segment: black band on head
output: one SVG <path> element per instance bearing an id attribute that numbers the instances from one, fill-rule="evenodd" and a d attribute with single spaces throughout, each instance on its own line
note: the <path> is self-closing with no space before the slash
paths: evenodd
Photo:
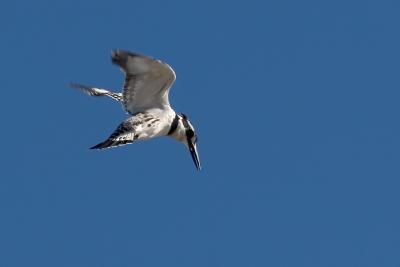
<path id="1" fill-rule="evenodd" d="M 176 114 L 174 118 L 172 123 L 171 124 L 170 129 L 168 133 L 168 135 L 170 135 L 175 132 L 176 128 L 177 129 L 179 118 L 180 117 Z"/>

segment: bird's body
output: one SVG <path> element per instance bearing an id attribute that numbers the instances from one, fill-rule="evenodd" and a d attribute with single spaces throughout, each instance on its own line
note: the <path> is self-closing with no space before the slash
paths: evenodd
<path id="1" fill-rule="evenodd" d="M 131 116 L 119 125 L 115 131 L 110 135 L 108 139 L 92 147 L 91 149 L 105 149 L 132 143 L 135 141 L 146 140 L 156 137 L 163 136 L 170 136 L 183 143 L 189 148 L 197 169 L 201 169 L 196 146 L 197 138 L 193 127 L 185 115 L 177 113 L 170 107 L 168 95 L 170 88 L 176 77 L 174 72 L 169 65 L 149 57 L 134 53 L 118 50 L 112 52 L 112 62 L 120 66 L 125 75 L 125 80 L 122 93 L 118 93 L 112 92 L 106 89 L 86 86 L 78 84 L 71 84 L 72 87 L 79 89 L 93 96 L 107 96 L 122 103 L 124 108 Z"/>
<path id="2" fill-rule="evenodd" d="M 146 140 L 156 137 L 161 136 L 166 136 L 168 133 L 173 120 L 175 115 L 175 113 L 172 109 L 168 111 L 157 109 L 150 109 L 145 112 L 141 112 L 134 115 L 130 117 L 120 124 L 114 132 L 110 136 L 107 140 L 91 148 L 94 149 L 100 149 L 109 148 L 126 144 L 132 143 L 133 141 Z"/>

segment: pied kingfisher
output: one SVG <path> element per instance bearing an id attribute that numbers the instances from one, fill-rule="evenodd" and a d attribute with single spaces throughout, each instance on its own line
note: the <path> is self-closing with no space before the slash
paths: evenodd
<path id="1" fill-rule="evenodd" d="M 122 93 L 117 93 L 104 89 L 98 88 L 72 83 L 71 86 L 81 90 L 92 96 L 108 96 L 122 103 L 123 107 L 131 116 L 119 125 L 115 131 L 110 135 L 108 139 L 90 148 L 93 149 L 102 149 L 114 147 L 132 143 L 137 140 L 145 140 L 160 136 L 170 136 L 183 143 L 189 150 L 197 170 L 201 169 L 196 143 L 197 143 L 197 136 L 193 127 L 186 115 L 175 112 L 171 107 L 169 101 L 169 91 L 176 78 L 174 71 L 169 65 L 153 58 L 136 53 L 126 51 L 116 50 L 111 53 L 112 63 L 118 65 L 125 75 L 125 80 Z"/>

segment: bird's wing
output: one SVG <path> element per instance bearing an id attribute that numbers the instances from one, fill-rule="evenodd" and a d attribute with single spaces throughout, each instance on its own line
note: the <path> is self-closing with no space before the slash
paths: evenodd
<path id="1" fill-rule="evenodd" d="M 123 105 L 126 111 L 132 115 L 150 108 L 164 108 L 169 106 L 169 100 L 168 98 L 169 90 L 176 78 L 174 71 L 169 65 L 158 60 L 146 56 L 126 51 L 116 50 L 112 52 L 112 63 L 119 65 L 125 74 L 125 81 L 122 94 L 123 98 Z"/>
<path id="2" fill-rule="evenodd" d="M 122 93 L 117 93 L 109 91 L 108 90 L 94 87 L 87 86 L 80 84 L 75 83 L 71 83 L 70 86 L 73 88 L 80 90 L 85 93 L 86 93 L 91 96 L 108 96 L 116 100 L 121 102 L 122 100 Z"/>
<path id="3" fill-rule="evenodd" d="M 114 147 L 132 143 L 136 140 L 145 140 L 154 137 L 156 129 L 159 128 L 162 121 L 159 116 L 154 116 L 149 113 L 138 113 L 137 115 L 130 117 L 120 124 L 114 132 L 104 141 L 90 148 L 93 149 L 102 149 Z"/>
<path id="4" fill-rule="evenodd" d="M 134 125 L 131 121 L 127 120 L 119 125 L 115 131 L 104 141 L 90 148 L 91 149 L 104 149 L 129 144 L 133 142 L 136 139 L 134 131 Z"/>

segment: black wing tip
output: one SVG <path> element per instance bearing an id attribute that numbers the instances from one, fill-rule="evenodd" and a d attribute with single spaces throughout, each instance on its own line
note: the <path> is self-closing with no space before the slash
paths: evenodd
<path id="1" fill-rule="evenodd" d="M 112 57 L 121 57 L 125 56 L 140 57 L 148 57 L 143 54 L 136 52 L 134 52 L 122 49 L 112 49 L 111 54 Z"/>
<path id="2" fill-rule="evenodd" d="M 101 147 L 102 143 L 101 143 L 99 144 L 98 144 L 89 148 L 91 150 L 96 150 L 103 149 L 102 145 Z"/>
<path id="3" fill-rule="evenodd" d="M 89 148 L 89 149 L 93 150 L 98 149 L 104 149 L 112 146 L 112 141 L 108 140 L 107 140 L 105 141 L 104 141 L 96 145 Z"/>
<path id="4" fill-rule="evenodd" d="M 119 50 L 113 50 L 111 54 L 111 59 L 112 63 L 121 66 L 119 67 L 125 68 L 126 66 L 128 55 L 126 52 Z"/>
<path id="5" fill-rule="evenodd" d="M 89 148 L 91 150 L 98 150 L 111 148 L 120 146 L 133 143 L 133 140 L 123 140 L 119 141 L 107 140 L 105 141 L 100 143 L 94 146 Z"/>
<path id="6" fill-rule="evenodd" d="M 122 67 L 126 65 L 126 60 L 127 62 L 128 57 L 138 57 L 145 58 L 149 59 L 154 60 L 153 58 L 140 53 L 128 51 L 129 50 L 117 49 L 112 49 L 111 54 L 111 59 L 113 64 L 116 64 L 121 66 Z"/>

